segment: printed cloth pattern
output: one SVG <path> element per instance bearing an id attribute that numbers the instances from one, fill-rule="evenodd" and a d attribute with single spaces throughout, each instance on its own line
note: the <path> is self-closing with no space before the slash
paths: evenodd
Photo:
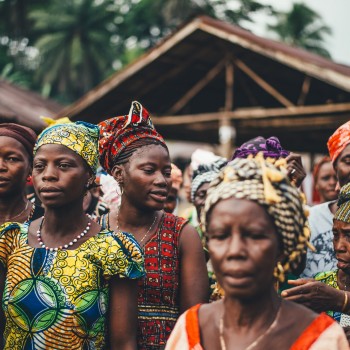
<path id="1" fill-rule="evenodd" d="M 337 281 L 337 276 L 338 270 L 334 270 L 336 271 L 324 272 L 318 273 L 315 277 L 316 280 L 324 283 L 334 288 L 339 290 L 339 287 Z M 337 311 L 327 311 L 327 314 L 335 320 L 343 327 L 350 326 L 350 316 Z"/>
<path id="2" fill-rule="evenodd" d="M 5 349 L 17 350 L 22 349 L 56 349 L 68 349 L 72 350 L 83 349 L 105 349 L 106 327 L 106 317 L 109 301 L 109 280 L 112 276 L 117 275 L 122 278 L 138 278 L 144 275 L 143 255 L 139 245 L 132 236 L 121 232 L 115 233 L 107 230 L 103 230 L 95 236 L 90 238 L 74 250 L 60 250 L 51 252 L 43 248 L 34 248 L 28 245 L 28 224 L 6 223 L 0 227 L 0 262 L 7 271 L 7 275 L 2 305 L 6 318 L 6 326 L 4 334 L 5 344 Z"/>
<path id="3" fill-rule="evenodd" d="M 155 129 L 148 111 L 138 101 L 133 101 L 128 115 L 120 116 L 108 119 L 98 124 L 100 131 L 99 149 L 101 166 L 110 174 L 113 167 L 118 158 L 125 149 L 131 144 L 137 140 L 147 138 L 154 139 L 164 144 L 164 139 Z"/>
<path id="4" fill-rule="evenodd" d="M 64 145 L 82 157 L 90 167 L 95 174 L 98 166 L 98 148 L 99 130 L 98 126 L 84 122 L 79 121 L 74 123 L 70 122 L 63 124 L 55 124 L 43 130 L 41 134 L 38 137 L 37 142 L 34 148 L 34 155 L 41 146 L 48 144 L 53 144 Z"/>
<path id="5" fill-rule="evenodd" d="M 163 220 L 156 235 L 144 247 L 146 276 L 139 280 L 139 290 L 138 305 L 139 309 L 138 346 L 138 350 L 147 350 L 164 349 L 166 342 L 170 335 L 180 314 L 179 307 L 179 263 L 180 259 L 179 252 L 179 241 L 180 233 L 187 220 L 164 212 Z"/>

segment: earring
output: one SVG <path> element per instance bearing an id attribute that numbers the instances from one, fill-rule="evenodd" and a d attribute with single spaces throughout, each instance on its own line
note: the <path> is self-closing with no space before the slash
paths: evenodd
<path id="1" fill-rule="evenodd" d="M 116 188 L 116 192 L 119 197 L 122 197 L 124 190 L 122 186 L 120 186 L 122 185 L 118 183 L 118 186 Z"/>
<path id="2" fill-rule="evenodd" d="M 278 282 L 282 282 L 282 284 L 285 280 L 285 272 L 281 262 L 279 261 L 278 260 L 277 265 L 274 270 L 274 276 L 277 280 Z"/>

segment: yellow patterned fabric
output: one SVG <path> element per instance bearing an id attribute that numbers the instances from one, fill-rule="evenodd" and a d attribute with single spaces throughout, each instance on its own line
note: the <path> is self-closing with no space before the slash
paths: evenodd
<path id="1" fill-rule="evenodd" d="M 41 146 L 48 144 L 55 144 L 64 145 L 82 157 L 86 162 L 94 173 L 96 173 L 98 162 L 98 150 L 99 128 L 95 125 L 79 121 L 74 123 L 68 123 L 54 124 L 46 128 L 38 137 L 34 150 L 34 155 Z"/>
<path id="2" fill-rule="evenodd" d="M 338 208 L 334 216 L 334 219 L 337 220 L 348 223 L 350 222 L 350 183 L 348 183 L 341 188 L 338 199 Z"/>
<path id="3" fill-rule="evenodd" d="M 6 223 L 0 227 L 0 262 L 6 269 L 6 281 L 2 305 L 6 318 L 6 326 L 4 334 L 5 344 L 5 349 L 18 350 L 23 349 L 68 349 L 72 350 L 83 349 L 106 349 L 106 318 L 109 302 L 109 281 L 112 276 L 116 275 L 122 278 L 139 278 L 144 275 L 143 256 L 140 247 L 132 236 L 121 232 L 116 233 L 107 230 L 103 230 L 95 236 L 90 238 L 74 250 L 61 250 L 51 252 L 43 248 L 34 248 L 28 245 L 28 225 L 22 225 L 15 223 Z"/>

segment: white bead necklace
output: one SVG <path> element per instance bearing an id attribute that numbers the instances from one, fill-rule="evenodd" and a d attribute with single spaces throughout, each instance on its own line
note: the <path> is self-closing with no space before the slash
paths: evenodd
<path id="1" fill-rule="evenodd" d="M 57 251 L 60 249 L 69 249 L 67 248 L 74 245 L 78 240 L 86 235 L 90 229 L 91 225 L 91 219 L 89 216 L 89 221 L 86 228 L 75 238 L 67 244 L 59 246 L 59 247 L 52 248 L 47 247 L 43 242 L 41 234 L 41 231 L 44 220 L 44 215 L 43 217 L 38 230 L 37 231 L 37 237 L 40 247 L 50 251 Z"/>

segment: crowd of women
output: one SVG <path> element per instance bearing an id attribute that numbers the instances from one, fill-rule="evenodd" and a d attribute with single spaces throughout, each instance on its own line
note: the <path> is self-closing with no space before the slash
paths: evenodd
<path id="1" fill-rule="evenodd" d="M 0 313 L 0 349 L 74 349 L 205 350 L 248 349 L 338 350 L 349 349 L 350 331 L 350 211 L 350 121 L 337 129 L 328 142 L 330 157 L 322 159 L 315 170 L 315 186 L 320 204 L 312 208 L 309 218 L 304 196 L 299 188 L 305 175 L 300 156 L 283 149 L 277 137 L 252 139 L 238 148 L 230 160 L 214 157 L 189 169 L 188 198 L 194 205 L 190 216 L 185 218 L 173 214 L 181 181 L 181 171 L 171 162 L 167 145 L 152 123 L 148 112 L 139 102 L 133 102 L 128 114 L 108 119 L 96 125 L 64 119 L 51 122 L 38 136 L 31 129 L 15 124 L 0 124 L 0 265 L 0 291 L 2 306 Z M 117 182 L 115 189 L 119 200 L 105 212 L 93 217 L 87 213 L 86 197 L 99 186 L 96 177 L 98 165 Z M 36 201 L 28 200 L 25 187 L 29 180 L 34 185 Z"/>

